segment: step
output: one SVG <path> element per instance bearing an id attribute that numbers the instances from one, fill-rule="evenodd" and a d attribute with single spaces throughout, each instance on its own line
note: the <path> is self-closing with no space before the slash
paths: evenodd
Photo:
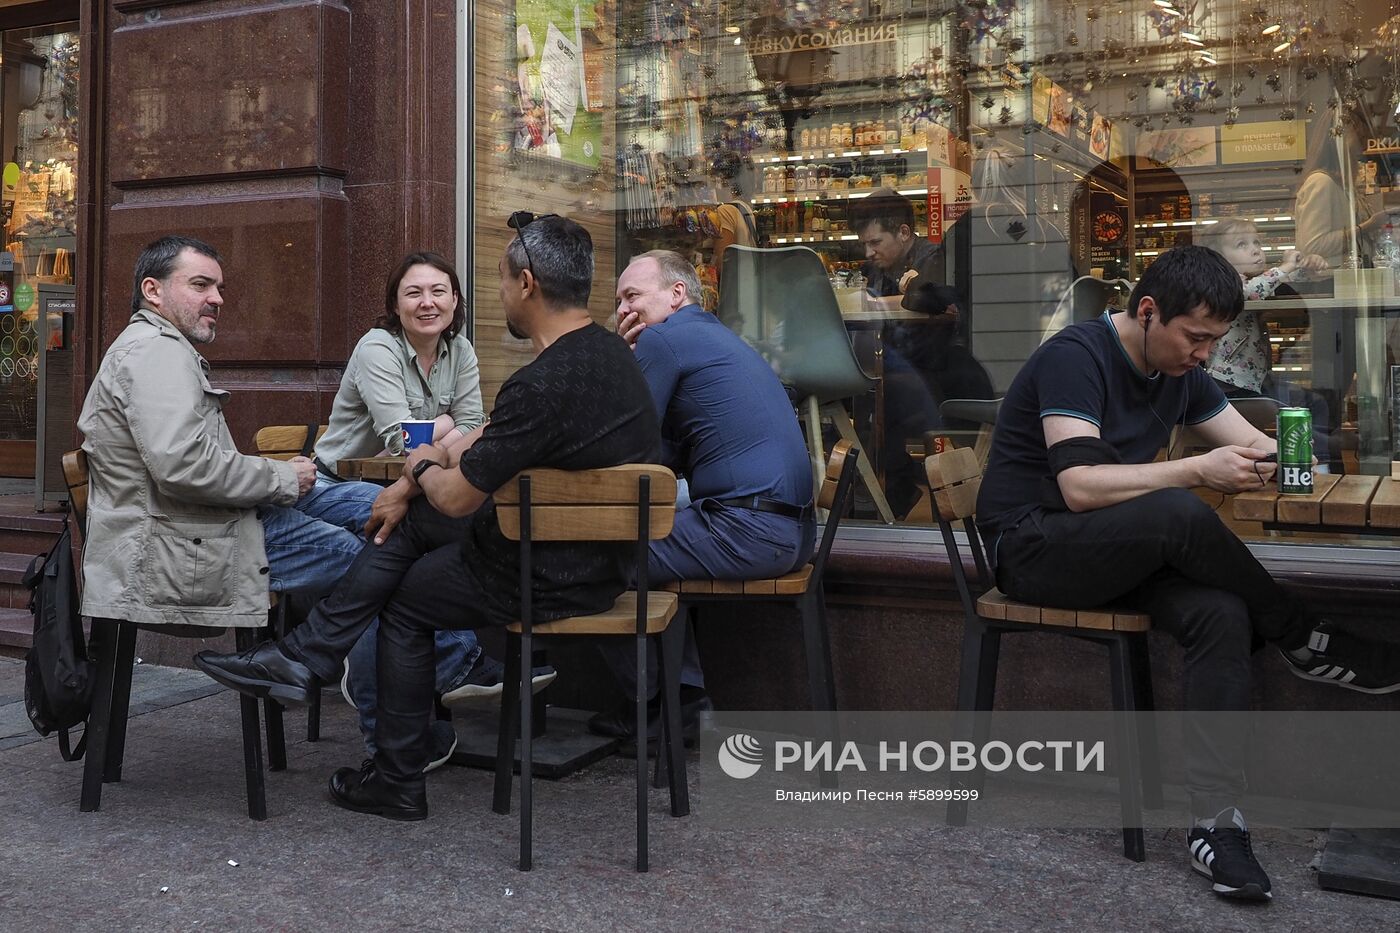
<path id="1" fill-rule="evenodd" d="M 0 552 L 0 610 L 11 609 L 26 609 L 29 599 L 29 590 L 22 585 L 22 578 L 34 555 Z"/>
<path id="2" fill-rule="evenodd" d="M 32 496 L 0 496 L 0 552 L 27 554 L 37 554 L 47 551 L 62 529 L 65 515 L 63 511 L 35 512 Z"/>
<path id="3" fill-rule="evenodd" d="M 32 646 L 33 618 L 28 610 L 0 608 L 0 649 L 27 649 Z"/>

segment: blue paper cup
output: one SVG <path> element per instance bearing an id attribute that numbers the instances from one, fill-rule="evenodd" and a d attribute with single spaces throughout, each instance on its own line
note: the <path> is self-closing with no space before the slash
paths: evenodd
<path id="1" fill-rule="evenodd" d="M 405 451 L 410 451 L 421 445 L 433 443 L 434 420 L 403 420 L 401 424 L 403 440 Z"/>

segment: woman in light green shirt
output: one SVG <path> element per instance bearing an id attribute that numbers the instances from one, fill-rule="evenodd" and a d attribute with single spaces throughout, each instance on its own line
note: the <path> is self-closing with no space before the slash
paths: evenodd
<path id="1" fill-rule="evenodd" d="M 304 497 L 340 511 L 355 510 L 356 527 L 362 529 L 379 489 L 368 484 L 343 482 L 334 469 L 341 459 L 403 454 L 402 420 L 435 420 L 434 443 L 449 444 L 484 422 L 476 355 L 462 331 L 461 289 L 456 270 L 442 257 L 429 251 L 407 255 L 387 280 L 384 314 L 357 344 L 346 367 L 326 431 L 315 446 L 318 477 L 316 490 Z M 499 696 L 501 665 L 483 654 L 472 630 L 442 630 L 435 635 L 437 693 L 453 701 Z M 374 756 L 377 620 L 358 640 L 347 659 L 342 691 L 359 712 L 367 754 Z M 457 742 L 449 722 L 433 722 L 430 768 L 446 760 Z"/>
<path id="2" fill-rule="evenodd" d="M 434 443 L 447 444 L 484 423 L 477 357 L 462 331 L 465 317 L 460 308 L 460 284 L 454 268 L 438 254 L 422 252 L 408 255 L 388 279 L 383 317 L 357 344 L 345 369 L 326 432 L 314 447 L 319 467 L 327 480 L 336 481 L 335 466 L 339 460 L 404 452 L 400 423 L 405 420 L 435 420 Z"/>

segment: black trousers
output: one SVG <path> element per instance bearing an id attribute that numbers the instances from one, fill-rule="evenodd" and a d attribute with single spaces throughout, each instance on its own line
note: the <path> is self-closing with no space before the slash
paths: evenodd
<path id="1" fill-rule="evenodd" d="M 1190 491 L 1167 488 L 1103 509 L 1080 513 L 1037 510 L 994 542 L 998 585 L 1010 597 L 1027 602 L 1074 609 L 1117 603 L 1150 613 L 1154 628 L 1170 633 L 1185 650 L 1186 780 L 1195 817 L 1212 817 L 1223 807 L 1236 804 L 1244 787 L 1243 764 L 1249 736 L 1240 734 L 1241 717 L 1211 717 L 1202 713 L 1250 709 L 1250 656 L 1258 637 L 1290 650 L 1306 643 L 1313 621 L 1306 610 L 1286 593 L 1209 507 Z"/>
<path id="2" fill-rule="evenodd" d="M 367 544 L 335 590 L 315 607 L 306 621 L 280 643 L 285 653 L 303 662 L 321 679 L 330 681 L 362 633 L 378 615 L 378 709 L 375 734 L 377 768 L 385 780 L 418 785 L 429 754 L 428 729 L 434 706 L 435 632 L 441 628 L 472 629 L 501 624 L 501 619 L 486 610 L 487 600 L 475 576 L 463 565 L 461 548 L 468 520 L 445 517 L 420 497 L 412 501 L 408 514 L 383 545 Z"/>

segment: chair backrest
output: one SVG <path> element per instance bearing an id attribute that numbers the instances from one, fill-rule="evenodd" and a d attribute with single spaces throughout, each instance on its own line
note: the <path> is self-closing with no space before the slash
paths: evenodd
<path id="1" fill-rule="evenodd" d="M 70 498 L 70 505 L 79 527 L 85 533 L 89 486 L 89 471 L 88 462 L 85 452 L 81 448 L 65 452 L 62 458 L 62 465 L 66 484 Z"/>
<path id="2" fill-rule="evenodd" d="M 1283 405 L 1271 397 L 1232 397 L 1228 402 L 1254 427 L 1271 435 L 1276 428 L 1278 412 Z M 1175 426 L 1169 439 L 1168 452 L 1174 459 L 1189 455 L 1193 451 L 1209 446 L 1193 425 Z"/>
<path id="3" fill-rule="evenodd" d="M 1001 397 L 994 399 L 947 399 L 940 404 L 939 409 L 940 415 L 945 425 L 951 420 L 959 420 L 973 422 L 981 425 L 974 440 L 973 449 L 979 463 L 985 463 L 993 436 L 995 424 L 1002 401 Z"/>
<path id="4" fill-rule="evenodd" d="M 925 469 L 934 503 L 934 508 L 957 588 L 965 610 L 970 618 L 976 615 L 975 599 L 963 568 L 961 551 L 953 532 L 953 523 L 961 520 L 977 571 L 978 595 L 991 588 L 993 580 L 978 530 L 973 519 L 982 473 L 980 462 L 971 448 L 959 448 L 925 459 Z"/>
<path id="5" fill-rule="evenodd" d="M 319 440 L 327 430 L 328 425 L 318 425 L 312 444 L 307 444 L 310 424 L 300 425 L 277 425 L 264 427 L 257 432 L 254 440 L 257 454 L 266 458 L 285 461 L 300 455 L 310 456 L 309 451 L 315 440 Z"/>
<path id="6" fill-rule="evenodd" d="M 857 461 L 862 452 L 846 440 L 841 440 L 834 445 L 829 456 L 826 471 L 817 499 L 818 506 L 827 511 L 828 515 L 820 544 L 813 558 L 813 573 L 809 586 L 820 586 L 826 563 L 837 533 L 841 517 L 848 511 L 854 491 L 854 482 L 857 471 Z"/>
<path id="7" fill-rule="evenodd" d="M 677 487 L 675 475 L 667 467 L 651 464 L 630 464 L 585 471 L 542 469 L 523 471 L 494 493 L 498 523 L 507 540 L 521 540 L 521 506 L 524 489 L 528 485 L 530 518 L 529 536 L 532 541 L 633 541 L 638 538 L 641 479 L 650 479 L 647 539 L 656 540 L 669 536 L 674 519 Z"/>
<path id="8" fill-rule="evenodd" d="M 801 397 L 814 396 L 823 404 L 860 394 L 872 387 L 874 382 L 857 361 L 826 270 L 819 256 L 807 246 L 766 249 L 731 246 L 725 252 L 717 316 L 752 344 L 769 353 L 783 382 L 793 387 Z"/>

